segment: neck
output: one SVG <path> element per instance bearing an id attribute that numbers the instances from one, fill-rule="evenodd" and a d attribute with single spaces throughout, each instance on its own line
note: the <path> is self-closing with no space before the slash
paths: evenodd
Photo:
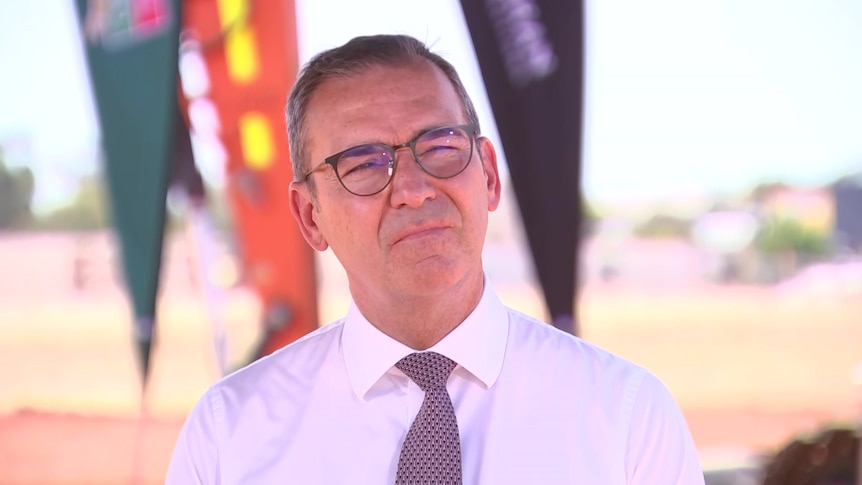
<path id="1" fill-rule="evenodd" d="M 477 306 L 481 298 L 484 287 L 484 275 L 481 271 L 468 275 L 462 280 L 439 291 L 419 294 L 390 293 L 383 295 L 369 295 L 350 287 L 357 306 L 369 322 L 384 333 L 396 340 L 415 350 L 426 350 L 441 340 L 459 325 Z"/>

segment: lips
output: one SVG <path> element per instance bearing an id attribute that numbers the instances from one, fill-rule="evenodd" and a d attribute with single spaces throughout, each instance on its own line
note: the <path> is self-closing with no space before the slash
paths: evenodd
<path id="1" fill-rule="evenodd" d="M 444 229 L 450 228 L 452 226 L 443 222 L 433 222 L 409 227 L 399 231 L 393 239 L 393 244 L 419 238 L 424 236 L 431 235 Z"/>

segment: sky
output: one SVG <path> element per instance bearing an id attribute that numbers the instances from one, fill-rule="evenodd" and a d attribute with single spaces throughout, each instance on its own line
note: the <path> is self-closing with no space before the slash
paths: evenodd
<path id="1" fill-rule="evenodd" d="M 824 184 L 862 167 L 862 1 L 847 0 L 586 0 L 586 41 L 583 188 L 589 198 L 607 201 L 663 198 L 671 194 L 688 195 L 739 192 L 760 181 L 779 179 L 803 185 Z M 10 164 L 30 163 L 37 173 L 36 211 L 45 211 L 65 202 L 74 193 L 76 177 L 98 169 L 93 162 L 99 136 L 72 0 L 30 0 L 22 2 L 0 2 L 0 19 L 7 20 L 0 32 L 0 137 Z M 411 34 L 425 41 L 457 67 L 480 113 L 483 131 L 502 149 L 458 0 L 297 0 L 300 61 L 357 35 L 384 32 Z"/>

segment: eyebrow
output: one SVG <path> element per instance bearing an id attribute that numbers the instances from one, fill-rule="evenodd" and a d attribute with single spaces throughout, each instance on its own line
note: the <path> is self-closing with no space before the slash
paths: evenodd
<path id="1" fill-rule="evenodd" d="M 342 154 L 359 155 L 366 155 L 377 151 L 376 146 L 389 146 L 379 142 L 375 143 L 367 143 L 354 146 L 347 149 Z"/>
<path id="2" fill-rule="evenodd" d="M 392 146 L 399 145 L 403 143 L 408 143 L 414 140 L 422 134 L 428 133 L 445 128 L 453 126 L 459 126 L 466 123 L 451 122 L 453 123 L 435 124 L 426 126 L 414 131 L 410 137 L 404 142 L 394 144 L 383 141 L 370 141 L 356 144 L 346 149 L 346 150 L 350 150 L 353 148 L 361 147 L 367 145 L 379 145 Z"/>

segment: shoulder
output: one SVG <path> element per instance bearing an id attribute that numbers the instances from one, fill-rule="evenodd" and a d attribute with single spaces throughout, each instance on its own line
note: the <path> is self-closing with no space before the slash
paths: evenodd
<path id="1" fill-rule="evenodd" d="M 166 483 L 218 483 L 218 474 L 230 463 L 237 463 L 237 457 L 249 452 L 265 430 L 274 428 L 273 416 L 283 413 L 311 383 L 320 380 L 320 373 L 327 363 L 336 360 L 343 321 L 336 321 L 313 332 L 283 348 L 236 371 L 212 385 L 200 399 L 187 417 L 179 436 L 169 468 Z"/>
<path id="2" fill-rule="evenodd" d="M 259 385 L 261 381 L 267 381 L 267 387 L 282 381 L 292 381 L 312 378 L 325 367 L 324 363 L 338 354 L 344 321 L 338 320 L 321 327 L 271 354 L 261 358 L 228 375 L 216 383 L 210 390 L 241 392 L 245 391 L 252 392 L 260 389 Z"/>
<path id="3" fill-rule="evenodd" d="M 507 307 L 509 318 L 509 345 L 529 357 L 539 360 L 549 366 L 564 369 L 571 372 L 599 372 L 604 375 L 617 374 L 621 377 L 625 376 L 639 384 L 649 373 L 646 369 L 593 343 L 558 329 L 552 325 L 513 309 Z"/>
<path id="4" fill-rule="evenodd" d="M 546 323 L 509 308 L 509 339 L 507 355 L 516 372 L 531 372 L 530 382 L 534 385 L 546 385 L 545 394 L 565 404 L 567 410 L 578 409 L 582 415 L 610 417 L 610 421 L 601 423 L 605 431 L 617 428 L 626 444 L 627 473 L 636 478 L 629 483 L 702 483 L 698 457 L 686 422 L 678 404 L 665 384 L 654 374 L 643 367 L 594 344 L 560 330 Z"/>
<path id="5" fill-rule="evenodd" d="M 614 409 L 627 421 L 631 418 L 635 407 L 657 401 L 667 404 L 673 400 L 663 382 L 646 368 L 601 347 L 513 309 L 509 309 L 509 340 L 506 353 L 510 369 L 515 368 L 517 373 L 529 373 L 543 376 L 543 380 L 562 399 L 574 399 L 585 394 L 592 396 L 591 401 L 597 405 Z"/>

